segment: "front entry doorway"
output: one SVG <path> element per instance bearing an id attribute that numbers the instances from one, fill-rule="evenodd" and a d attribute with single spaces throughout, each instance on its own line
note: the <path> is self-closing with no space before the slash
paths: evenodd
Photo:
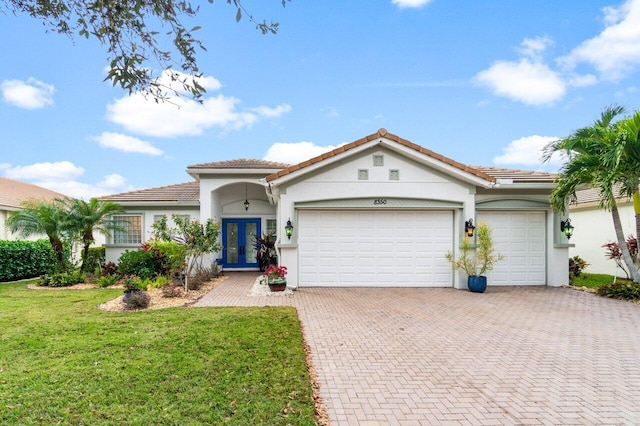
<path id="1" fill-rule="evenodd" d="M 261 231 L 260 227 L 261 223 L 260 218 L 241 218 L 233 219 L 222 219 L 223 264 L 225 268 L 258 268 L 256 237 L 260 235 Z"/>

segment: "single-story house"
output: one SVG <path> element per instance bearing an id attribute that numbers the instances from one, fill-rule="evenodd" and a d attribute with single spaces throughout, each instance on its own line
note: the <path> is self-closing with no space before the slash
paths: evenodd
<path id="1" fill-rule="evenodd" d="M 258 269 L 254 237 L 269 232 L 276 234 L 279 263 L 288 267 L 288 285 L 293 287 L 340 286 L 466 287 L 466 276 L 450 267 L 444 253 L 457 250 L 464 234 L 466 222 L 487 222 L 492 228 L 497 249 L 505 257 L 488 276 L 490 285 L 537 285 L 560 286 L 568 283 L 568 241 L 559 230 L 562 218 L 551 210 L 548 199 L 554 185 L 554 174 L 465 165 L 381 129 L 375 133 L 299 164 L 289 165 L 259 160 L 234 160 L 191 165 L 185 171 L 195 179 L 190 182 L 102 197 L 120 203 L 127 213 L 117 218 L 128 230 L 116 232 L 107 245 L 107 260 L 115 261 L 124 250 L 136 248 L 149 237 L 152 223 L 163 215 L 180 214 L 203 221 L 210 218 L 221 222 L 223 249 L 219 255 L 226 270 Z M 285 232 L 287 224 L 294 228 L 289 238 Z"/>
<path id="2" fill-rule="evenodd" d="M 6 222 L 7 218 L 12 212 L 19 211 L 23 202 L 30 201 L 52 201 L 56 199 L 68 198 L 64 195 L 39 186 L 2 177 L 0 177 L 0 240 L 14 240 L 19 238 L 6 229 Z M 28 239 L 37 239 L 37 236 L 33 236 Z"/>
<path id="3" fill-rule="evenodd" d="M 615 261 L 605 257 L 607 251 L 602 246 L 610 242 L 617 242 L 611 212 L 599 207 L 599 198 L 597 189 L 586 189 L 576 192 L 576 202 L 569 205 L 569 210 L 572 224 L 575 228 L 571 241 L 574 246 L 570 248 L 569 255 L 572 257 L 576 255 L 585 260 L 589 265 L 584 272 L 592 273 L 609 274 L 624 277 L 625 273 L 617 267 Z M 635 214 L 632 201 L 623 197 L 617 197 L 617 204 L 623 230 L 625 237 L 636 234 Z"/>

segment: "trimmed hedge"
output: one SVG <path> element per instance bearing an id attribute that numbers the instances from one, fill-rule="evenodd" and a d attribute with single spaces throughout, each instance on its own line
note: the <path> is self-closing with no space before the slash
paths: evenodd
<path id="1" fill-rule="evenodd" d="M 0 282 L 11 281 L 37 277 L 47 273 L 55 269 L 57 264 L 54 253 L 48 240 L 42 239 L 35 241 L 12 241 L 0 240 Z"/>

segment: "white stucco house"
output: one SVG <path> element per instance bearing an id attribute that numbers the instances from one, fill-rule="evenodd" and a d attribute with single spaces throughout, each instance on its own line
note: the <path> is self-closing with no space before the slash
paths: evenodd
<path id="1" fill-rule="evenodd" d="M 341 286 L 466 287 L 466 276 L 450 268 L 445 258 L 446 251 L 457 251 L 467 220 L 491 224 L 497 248 L 506 258 L 488 275 L 489 285 L 539 285 L 558 286 L 567 284 L 569 243 L 559 230 L 562 218 L 551 210 L 548 200 L 554 185 L 554 174 L 464 165 L 381 129 L 375 133 L 299 164 L 289 165 L 257 160 L 234 160 L 191 165 L 186 172 L 195 179 L 190 182 L 102 197 L 121 204 L 127 211 L 121 218 L 129 231 L 116 233 L 107 245 L 107 260 L 115 261 L 124 250 L 136 248 L 149 237 L 152 223 L 164 214 L 183 214 L 203 221 L 209 217 L 221 222 L 223 249 L 219 255 L 226 269 L 258 269 L 252 236 L 274 231 L 277 236 L 279 263 L 288 267 L 287 281 L 290 287 Z M 284 230 L 289 220 L 294 229 L 290 239 Z"/>
<path id="2" fill-rule="evenodd" d="M 594 189 L 587 189 L 576 192 L 576 202 L 568 206 L 572 225 L 576 228 L 571 240 L 572 246 L 568 254 L 572 257 L 578 255 L 589 264 L 584 272 L 593 273 L 607 274 L 625 277 L 625 273 L 617 267 L 615 261 L 605 258 L 606 252 L 602 245 L 611 242 L 617 242 L 611 212 L 599 207 L 598 191 Z M 621 197 L 616 200 L 625 237 L 636 234 L 635 215 L 632 200 Z"/>

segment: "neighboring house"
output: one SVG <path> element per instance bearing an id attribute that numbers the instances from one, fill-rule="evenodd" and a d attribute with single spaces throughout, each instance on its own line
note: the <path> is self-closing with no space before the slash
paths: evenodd
<path id="1" fill-rule="evenodd" d="M 578 200 L 569 206 L 569 210 L 572 224 L 575 228 L 571 240 L 574 246 L 570 248 L 569 254 L 571 257 L 578 255 L 589 264 L 584 272 L 615 275 L 624 277 L 625 273 L 617 267 L 616 262 L 605 257 L 606 251 L 602 246 L 610 242 L 617 242 L 611 212 L 599 207 L 598 191 L 594 188 L 575 192 Z M 632 201 L 625 198 L 618 198 L 617 203 L 623 230 L 625 237 L 636 234 L 635 215 Z"/>
<path id="2" fill-rule="evenodd" d="M 14 240 L 20 238 L 8 231 L 5 226 L 7 217 L 13 212 L 21 209 L 21 203 L 32 200 L 39 201 L 51 201 L 57 198 L 68 198 L 65 195 L 34 185 L 9 179 L 0 176 L 0 240 Z M 36 239 L 39 237 L 33 236 L 28 239 Z"/>
<path id="3" fill-rule="evenodd" d="M 203 221 L 209 218 L 222 222 L 222 259 L 226 269 L 256 269 L 254 236 L 270 232 L 276 233 L 280 264 L 288 267 L 288 284 L 293 287 L 342 286 L 466 287 L 466 277 L 452 269 L 444 257 L 447 251 L 457 252 L 467 220 L 491 224 L 497 249 L 506 257 L 489 276 L 489 285 L 539 285 L 560 286 L 568 283 L 568 242 L 560 232 L 561 217 L 553 213 L 547 200 L 554 185 L 554 174 L 464 165 L 380 129 L 378 132 L 294 166 L 257 160 L 225 161 L 188 166 L 187 172 L 195 178 L 194 182 L 103 197 L 121 204 L 128 213 L 120 218 L 122 224 L 132 224 L 126 232 L 118 232 L 107 246 L 107 260 L 115 260 L 123 250 L 136 248 L 149 237 L 151 223 L 163 214 L 185 214 Z M 288 220 L 294 228 L 292 238 L 286 238 L 285 230 Z"/>

